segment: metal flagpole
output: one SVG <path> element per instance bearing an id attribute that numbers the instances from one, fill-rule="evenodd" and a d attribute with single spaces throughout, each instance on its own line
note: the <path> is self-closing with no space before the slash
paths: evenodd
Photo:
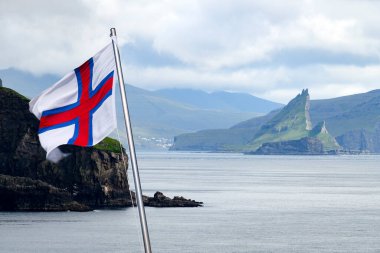
<path id="1" fill-rule="evenodd" d="M 116 40 L 113 39 L 112 41 L 114 52 L 119 83 L 125 122 L 127 133 L 130 154 L 131 158 L 132 168 L 134 179 L 137 203 L 142 231 L 145 251 L 145 253 L 152 253 L 151 248 L 148 229 L 145 211 L 143 203 L 141 186 L 136 156 L 131 124 L 128 107 L 123 76 L 122 71 L 119 51 Z M 116 28 L 111 28 L 110 33 L 111 38 L 114 37 L 116 38 Z"/>

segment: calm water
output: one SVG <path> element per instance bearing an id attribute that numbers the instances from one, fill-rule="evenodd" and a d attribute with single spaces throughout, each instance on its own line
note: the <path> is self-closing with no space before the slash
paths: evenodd
<path id="1" fill-rule="evenodd" d="M 201 208 L 157 209 L 159 208 L 146 208 L 153 249 L 153 252 L 210 252 L 214 253 L 251 252 L 380 252 L 380 156 L 296 157 L 266 156 L 245 156 L 237 154 L 144 153 L 138 155 L 144 193 L 150 195 L 159 189 L 169 196 L 180 195 L 205 202 L 205 207 Z M 130 208 L 124 210 L 98 211 L 83 213 L 68 212 L 58 213 L 0 213 L 0 252 L 12 253 L 16 252 L 59 253 L 142 252 L 137 210 Z"/>

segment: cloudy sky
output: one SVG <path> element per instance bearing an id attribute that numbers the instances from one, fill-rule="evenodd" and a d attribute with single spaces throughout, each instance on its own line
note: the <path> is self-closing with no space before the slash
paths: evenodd
<path id="1" fill-rule="evenodd" d="M 224 0 L 134 0 L 75 0 L 71 1 L 33 0 L 0 0 L 0 69 L 15 68 L 30 72 L 35 75 L 52 74 L 63 75 L 90 57 L 109 42 L 109 28 L 116 26 L 122 53 L 126 81 L 136 86 L 152 90 L 169 87 L 201 89 L 207 91 L 223 90 L 248 93 L 280 102 L 286 102 L 303 88 L 309 88 L 312 98 L 326 98 L 362 92 L 380 88 L 380 1 L 368 0 Z"/>

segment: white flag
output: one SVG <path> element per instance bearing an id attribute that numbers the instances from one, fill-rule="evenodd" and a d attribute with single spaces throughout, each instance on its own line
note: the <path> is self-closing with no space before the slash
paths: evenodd
<path id="1" fill-rule="evenodd" d="M 116 119 L 114 85 L 116 72 L 115 62 L 112 44 L 111 43 L 83 64 L 71 72 L 30 102 L 30 111 L 40 120 L 39 133 L 39 138 L 42 146 L 47 152 L 47 159 L 57 163 L 64 156 L 57 147 L 64 144 L 70 144 L 84 147 L 95 145 L 109 135 L 117 127 Z"/>

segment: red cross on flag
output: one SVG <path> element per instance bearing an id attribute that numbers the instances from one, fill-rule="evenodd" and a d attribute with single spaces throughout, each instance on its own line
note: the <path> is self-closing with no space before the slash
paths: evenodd
<path id="1" fill-rule="evenodd" d="M 95 145 L 109 135 L 117 127 L 116 120 L 114 85 L 115 61 L 112 42 L 94 56 L 73 71 L 65 76 L 51 87 L 44 91 L 30 102 L 30 111 L 40 120 L 39 133 L 39 137 L 42 147 L 47 151 L 47 159 L 57 163 L 65 155 L 59 150 L 58 146 L 65 144 L 70 144 L 84 147 Z"/>

